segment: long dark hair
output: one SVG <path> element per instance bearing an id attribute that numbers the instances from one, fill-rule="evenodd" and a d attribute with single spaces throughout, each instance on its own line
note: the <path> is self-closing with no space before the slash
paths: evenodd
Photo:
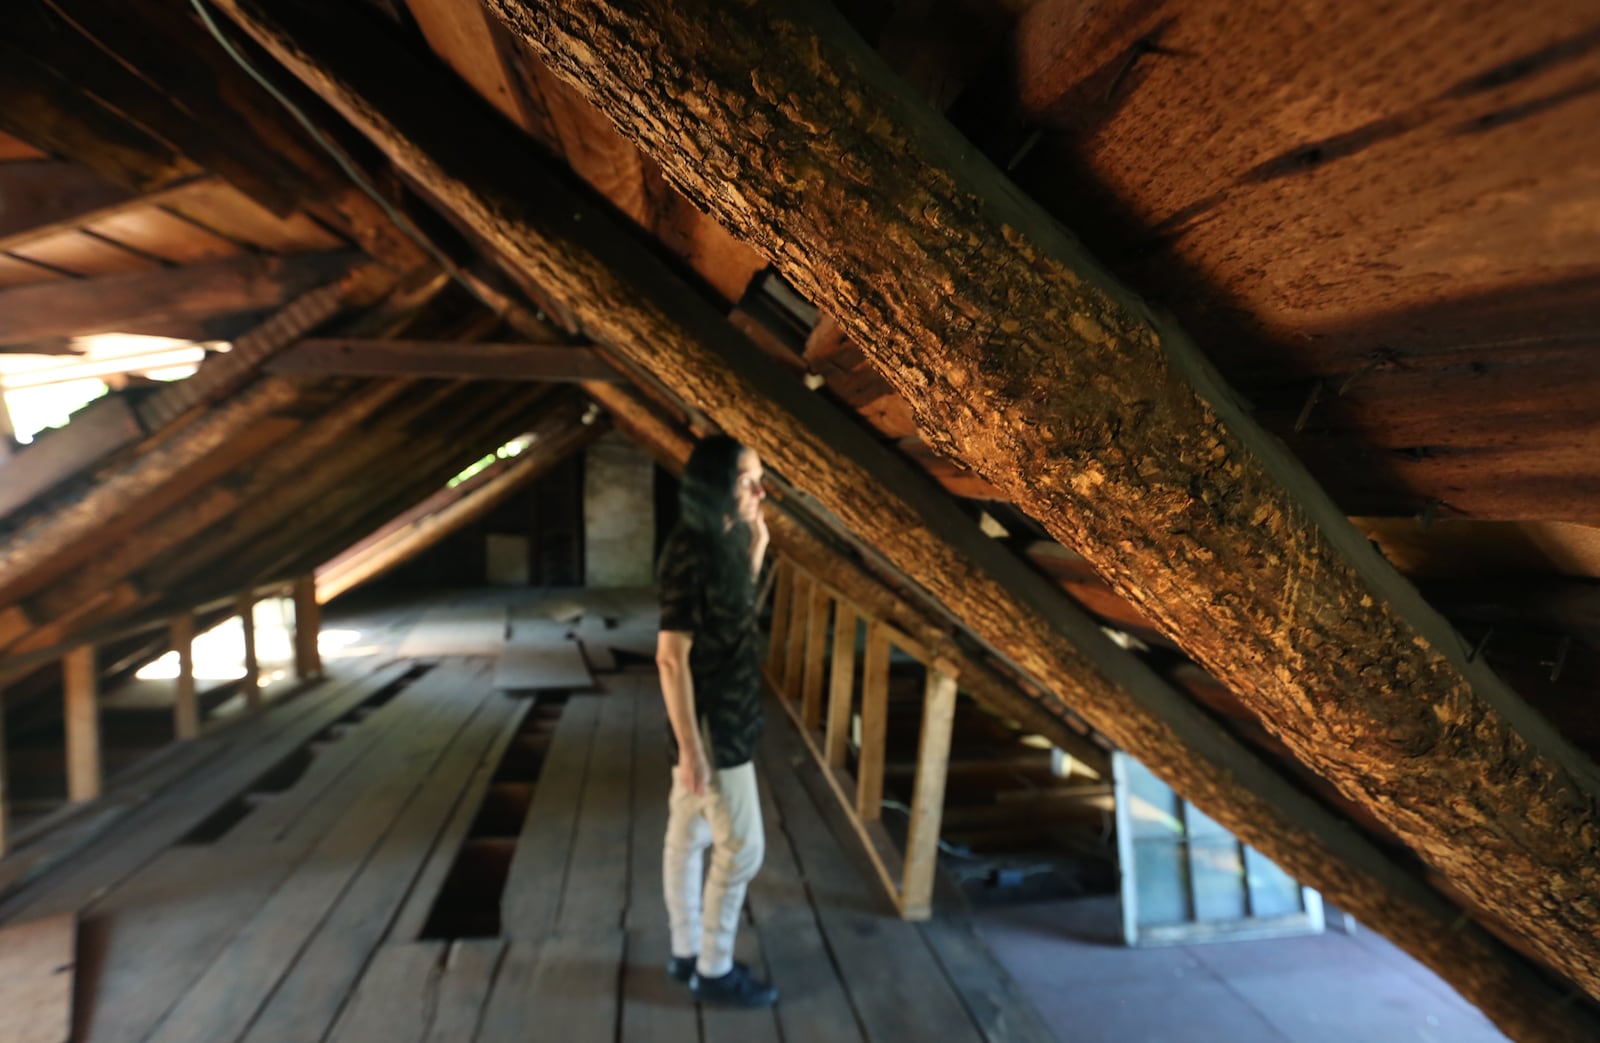
<path id="1" fill-rule="evenodd" d="M 718 434 L 705 437 L 697 443 L 686 464 L 679 489 L 680 524 L 692 533 L 696 541 L 705 550 L 710 588 L 722 599 L 749 601 L 753 595 L 753 580 L 750 573 L 749 551 L 751 535 L 749 528 L 738 516 L 736 496 L 740 460 L 747 447 L 727 435 Z"/>

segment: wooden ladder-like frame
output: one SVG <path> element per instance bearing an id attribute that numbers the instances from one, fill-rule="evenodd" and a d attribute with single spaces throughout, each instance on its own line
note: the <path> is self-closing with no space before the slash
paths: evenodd
<path id="1" fill-rule="evenodd" d="M 838 591 L 782 556 L 775 564 L 776 582 L 766 675 L 839 799 L 902 918 L 919 921 L 930 916 L 957 690 L 957 669 L 896 628 L 868 614 Z M 898 851 L 881 821 L 891 648 L 898 648 L 923 664 L 927 671 L 921 732 L 905 851 Z M 859 695 L 861 721 L 856 775 L 848 772 L 848 746 L 856 693 L 857 621 L 866 622 L 866 640 Z M 830 618 L 832 622 L 831 663 L 824 692 Z"/>

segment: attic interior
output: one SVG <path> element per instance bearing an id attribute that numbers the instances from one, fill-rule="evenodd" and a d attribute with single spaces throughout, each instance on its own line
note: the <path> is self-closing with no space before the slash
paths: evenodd
<path id="1" fill-rule="evenodd" d="M 383 707 L 490 680 L 478 658 L 352 680 L 309 639 L 341 612 L 375 610 L 407 648 L 382 599 L 462 562 L 539 590 L 595 581 L 589 550 L 652 547 L 660 532 L 596 530 L 584 511 L 618 489 L 640 498 L 599 512 L 665 525 L 672 479 L 696 435 L 723 430 L 760 452 L 772 481 L 768 677 L 781 710 L 768 769 L 801 880 L 843 880 L 801 798 L 845 816 L 844 839 L 902 914 L 940 916 L 954 872 L 918 876 L 932 847 L 1034 851 L 1048 833 L 1080 888 L 1117 888 L 1102 812 L 1122 753 L 1227 832 L 1427 967 L 1512 1040 L 1600 1039 L 1597 654 L 1596 341 L 1600 297 L 1600 14 L 1573 0 L 1518 5 L 1044 0 L 630 5 L 548 0 L 16 0 L 0 12 L 0 372 L 9 400 L 71 380 L 101 379 L 112 389 L 0 460 L 0 752 L 0 930 L 26 911 L 78 912 L 67 883 L 113 871 L 95 853 L 158 805 L 151 781 L 119 789 L 119 771 L 176 785 L 201 753 L 292 734 L 292 706 L 340 735 Z M 483 711 L 511 750 L 539 749 L 545 781 L 569 779 L 566 728 L 599 750 L 645 732 L 648 641 L 623 624 L 613 663 L 638 709 L 581 697 Z M 120 713 L 112 703 L 138 670 L 219 623 L 260 631 L 286 619 L 284 678 L 247 652 L 242 676 L 203 692 L 183 670 L 158 715 Z M 523 853 L 514 828 L 475 847 L 504 879 L 500 926 L 599 946 L 533 898 L 552 866 Z M 619 604 L 544 610 L 493 599 L 436 616 L 449 633 L 618 629 Z M 495 950 L 497 974 L 560 1000 L 560 962 L 519 949 L 530 933 Z M 187 1038 L 191 1004 L 125 1038 Z M 594 484 L 607 445 L 646 463 Z M 490 1001 L 478 1039 L 516 1021 Z M 962 996 L 984 1039 L 1008 1038 Z M 447 991 L 455 965 L 416 971 Z M 873 1007 L 849 995 L 864 1039 Z M 934 706 L 952 722 L 941 755 Z"/>

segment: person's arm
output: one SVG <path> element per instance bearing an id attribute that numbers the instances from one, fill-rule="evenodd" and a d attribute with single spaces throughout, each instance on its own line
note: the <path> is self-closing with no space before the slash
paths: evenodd
<path id="1" fill-rule="evenodd" d="M 697 723 L 692 675 L 689 669 L 689 653 L 692 646 L 692 634 L 684 631 L 664 630 L 659 631 L 656 658 L 666 709 L 679 751 L 677 770 L 679 781 L 690 793 L 703 794 L 710 776 L 710 768 Z"/>
<path id="2" fill-rule="evenodd" d="M 752 535 L 750 552 L 751 556 L 751 575 L 753 581 L 759 581 L 760 573 L 770 538 L 764 515 L 758 506 L 754 522 L 751 525 Z"/>

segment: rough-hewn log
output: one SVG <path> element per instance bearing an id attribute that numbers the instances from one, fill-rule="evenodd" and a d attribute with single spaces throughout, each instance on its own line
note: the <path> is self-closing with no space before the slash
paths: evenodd
<path id="1" fill-rule="evenodd" d="M 1059 706 L 1031 699 L 985 662 L 967 652 L 951 639 L 951 629 L 898 595 L 861 566 L 848 559 L 846 550 L 831 545 L 811 529 L 816 519 L 802 518 L 803 507 L 779 501 L 767 516 L 775 547 L 845 596 L 853 604 L 910 635 L 934 655 L 955 665 L 962 687 L 980 703 L 1022 728 L 1041 735 L 1108 779 L 1111 765 L 1105 749 L 1061 718 Z M 692 438 L 659 416 L 630 391 L 610 384 L 585 388 L 611 414 L 618 427 L 668 470 L 680 473 L 694 444 Z"/>
<path id="2" fill-rule="evenodd" d="M 1560 1003 L 1560 991 L 1341 821 L 1291 787 L 1196 708 L 1115 646 L 1061 594 L 961 517 L 945 498 L 846 418 L 763 362 L 744 339 L 612 219 L 550 175 L 543 159 L 457 95 L 458 85 L 375 39 L 370 25 L 354 24 L 335 12 L 274 3 L 272 18 L 292 23 L 291 36 L 247 0 L 220 0 L 236 21 L 353 122 L 457 218 L 570 308 L 594 340 L 653 373 L 750 445 L 934 594 L 985 640 L 1130 752 L 1161 769 L 1175 787 L 1240 836 L 1417 955 L 1492 1015 L 1526 1039 L 1563 1040 L 1595 1032 L 1588 1010 Z M 411 100 L 418 91 L 452 103 L 418 107 Z M 367 42 L 360 50 L 347 47 L 354 34 Z"/>
<path id="3" fill-rule="evenodd" d="M 617 379 L 615 372 L 587 348 L 579 346 L 503 343 L 456 343 L 443 341 L 330 339 L 309 338 L 274 358 L 263 367 L 269 372 L 286 375 L 353 376 L 405 376 L 422 378 L 463 379 L 483 378 L 508 381 L 574 382 Z"/>
<path id="4" fill-rule="evenodd" d="M 351 254 L 337 253 L 281 258 L 247 257 L 169 270 L 22 286 L 0 291 L 0 342 L 18 342 L 50 337 L 70 337 L 110 331 L 135 333 L 172 323 L 206 319 L 281 306 L 295 296 L 340 276 L 356 258 Z"/>
<path id="5" fill-rule="evenodd" d="M 1299 465 L 1247 417 L 1195 346 L 1110 277 L 935 114 L 917 102 L 837 16 L 819 4 L 687 5 L 668 0 L 626 6 L 551 0 L 491 0 L 490 5 L 561 74 L 612 116 L 695 199 L 775 260 L 787 276 L 835 317 L 915 409 L 928 440 L 1001 488 L 1243 697 L 1304 762 L 1383 815 L 1424 859 L 1535 944 L 1549 963 L 1600 997 L 1600 775 L 1482 664 L 1469 664 L 1458 637 L 1358 535 Z"/>

